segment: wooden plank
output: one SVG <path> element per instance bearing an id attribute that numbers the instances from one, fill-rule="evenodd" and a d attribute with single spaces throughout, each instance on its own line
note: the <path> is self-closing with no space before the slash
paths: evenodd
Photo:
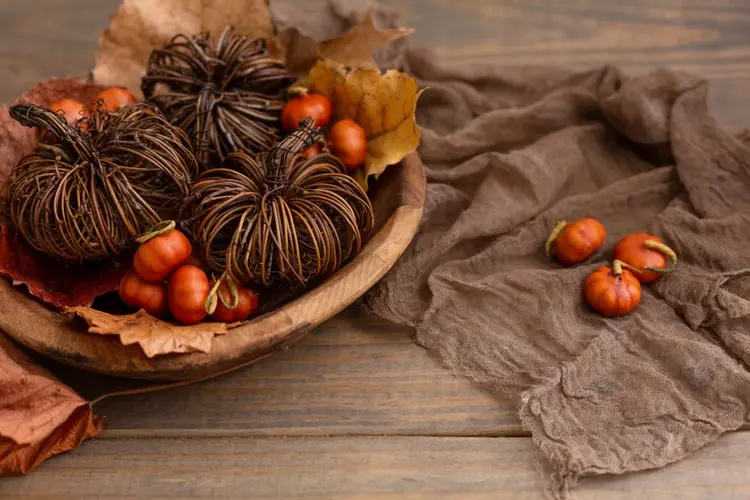
<path id="1" fill-rule="evenodd" d="M 713 111 L 724 124 L 734 128 L 747 126 L 746 109 L 750 108 L 750 47 L 750 4 L 744 0 L 716 0 L 708 3 L 698 0 L 641 0 L 634 2 L 591 0 L 475 0 L 459 2 L 452 0 L 383 0 L 403 14 L 404 22 L 417 30 L 411 38 L 414 44 L 431 47 L 446 61 L 461 63 L 486 63 L 502 65 L 553 64 L 582 68 L 613 64 L 633 73 L 642 73 L 657 67 L 665 67 L 690 72 L 712 80 L 709 98 Z"/>
<path id="2" fill-rule="evenodd" d="M 184 389 L 105 402 L 97 409 L 108 417 L 108 427 L 115 429 L 202 429 L 213 426 L 223 429 L 243 429 L 251 435 L 363 433 L 489 435 L 521 434 L 513 403 L 505 402 L 446 372 L 438 361 L 410 343 L 409 332 L 346 315 L 331 322 L 289 352 L 233 375 Z M 750 99 L 750 79 L 732 77 L 733 68 L 746 68 L 732 54 L 742 54 L 750 40 L 750 32 L 737 28 L 749 14 L 744 0 L 712 2 L 710 9 L 700 1 L 662 0 L 620 7 L 618 1 L 566 0 L 554 5 L 538 1 L 521 2 L 480 0 L 465 2 L 414 0 L 389 2 L 404 9 L 405 21 L 417 28 L 413 42 L 432 46 L 447 59 L 468 60 L 486 55 L 498 63 L 558 63 L 588 65 L 610 61 L 631 64 L 695 64 L 700 73 L 713 76 L 717 111 L 724 121 L 746 123 L 744 99 Z M 0 56 L 6 77 L 0 93 L 6 101 L 40 78 L 84 71 L 89 67 L 97 38 L 119 0 L 101 0 L 81 9 L 72 9 L 69 1 L 55 0 L 45 2 L 46 17 L 31 16 L 31 3 L 6 3 L 0 6 Z M 648 34 L 648 45 L 617 45 L 607 38 L 613 32 L 622 38 L 631 33 Z M 705 39 L 693 36 L 698 30 L 708 34 Z"/>
<path id="3" fill-rule="evenodd" d="M 750 4 L 741 5 L 731 0 L 716 0 L 709 4 L 671 0 L 645 1 L 624 3 L 613 0 L 560 0 L 553 2 L 542 0 L 475 0 L 464 2 L 448 0 L 412 0 L 408 2 L 385 0 L 404 12 L 404 17 L 416 30 L 413 39 L 417 42 L 435 47 L 438 54 L 448 59 L 464 61 L 488 60 L 505 64 L 527 63 L 579 65 L 619 64 L 632 69 L 643 69 L 658 66 L 668 66 L 717 78 L 741 77 L 750 75 L 750 38 L 745 27 L 750 20 Z"/>
<path id="4" fill-rule="evenodd" d="M 241 430 L 244 435 L 330 435 L 353 434 L 428 435 L 523 435 L 514 404 L 449 373 L 438 358 L 413 342 L 411 330 L 360 313 L 354 307 L 316 329 L 289 350 L 233 373 L 189 386 L 155 393 L 106 399 L 95 407 L 96 413 L 105 416 L 107 429 L 145 429 L 170 432 L 175 436 L 196 429 L 212 429 L 219 434 Z M 63 369 L 54 369 L 67 382 L 90 398 L 112 389 L 131 387 L 140 384 Z"/>
<path id="5" fill-rule="evenodd" d="M 53 77 L 82 76 L 92 67 L 98 38 L 109 22 L 109 18 L 116 10 L 119 0 L 76 1 L 64 0 L 44 0 L 43 5 L 43 15 L 39 14 L 40 2 L 0 2 L 0 79 L 4 82 L 0 92 L 0 102 L 7 103 L 43 79 Z"/>
<path id="6" fill-rule="evenodd" d="M 452 375 L 434 353 L 415 345 L 411 328 L 401 327 L 362 313 L 355 306 L 320 326 L 288 350 L 255 364 L 220 377 L 187 386 L 151 393 L 106 399 L 95 406 L 95 412 L 106 418 L 106 431 L 113 436 L 306 436 L 385 435 L 404 436 L 528 436 L 518 419 L 515 402 L 498 396 L 464 378 Z M 86 397 L 92 399 L 105 392 L 142 386 L 141 382 L 93 375 L 54 364 L 52 369 L 64 381 Z M 34 357 L 49 366 L 50 362 Z"/>
<path id="7" fill-rule="evenodd" d="M 403 22 L 415 28 L 412 43 L 434 48 L 445 60 L 465 62 L 485 61 L 500 64 L 561 64 L 577 67 L 616 64 L 629 71 L 641 72 L 655 67 L 664 66 L 691 72 L 712 79 L 711 104 L 721 121 L 731 127 L 747 126 L 744 110 L 750 106 L 750 33 L 746 28 L 750 18 L 750 5 L 744 0 L 716 0 L 708 4 L 698 0 L 642 0 L 625 4 L 616 0 L 559 0 L 553 3 L 542 0 L 475 0 L 460 2 L 449 0 L 382 0 L 402 13 Z M 0 93 L 0 101 L 8 102 L 41 79 L 57 76 L 80 75 L 90 69 L 98 38 L 120 0 L 99 0 L 77 9 L 67 0 L 46 0 L 44 16 L 33 15 L 34 2 L 6 2 L 0 5 L 0 77 L 4 83 Z M 307 0 L 285 0 L 304 4 Z"/>
<path id="8" fill-rule="evenodd" d="M 290 438 L 98 439 L 84 444 L 78 451 L 54 458 L 30 476 L 23 478 L 4 478 L 0 484 L 0 495 L 19 500 L 38 498 L 91 498 L 106 494 L 107 498 L 205 498 L 301 499 L 305 498 L 346 499 L 541 499 L 548 474 L 536 464 L 538 458 L 530 438 L 456 438 L 412 437 L 390 438 L 368 437 L 316 438 Z M 576 493 L 579 500 L 668 499 L 730 499 L 750 497 L 750 476 L 746 473 L 750 455 L 750 433 L 739 433 L 727 436 L 701 450 L 692 458 L 659 470 L 623 476 L 584 480 Z"/>

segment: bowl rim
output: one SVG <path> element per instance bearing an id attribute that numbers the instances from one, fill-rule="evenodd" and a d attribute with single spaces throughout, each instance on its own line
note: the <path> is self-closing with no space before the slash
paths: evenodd
<path id="1" fill-rule="evenodd" d="M 68 365 L 94 372 L 130 378 L 173 380 L 185 380 L 209 377 L 241 367 L 266 357 L 278 350 L 286 349 L 315 327 L 351 305 L 382 278 L 407 248 L 416 232 L 424 210 L 426 191 L 425 171 L 418 154 L 414 152 L 405 157 L 398 166 L 390 167 L 400 169 L 400 200 L 394 211 L 355 258 L 322 283 L 280 307 L 268 312 L 213 338 L 211 351 L 164 355 L 148 358 L 137 345 L 124 346 L 117 339 L 87 333 L 85 324 L 51 309 L 21 289 L 13 286 L 8 278 L 0 279 L 0 328 L 17 341 L 34 351 Z"/>

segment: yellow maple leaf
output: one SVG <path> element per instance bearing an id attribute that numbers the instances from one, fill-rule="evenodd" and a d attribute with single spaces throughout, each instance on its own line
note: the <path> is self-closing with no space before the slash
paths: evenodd
<path id="1" fill-rule="evenodd" d="M 366 190 L 369 177 L 377 178 L 389 165 L 396 164 L 419 146 L 420 132 L 415 119 L 415 112 L 418 99 L 424 89 L 419 89 L 416 80 L 408 74 L 394 70 L 382 72 L 378 69 L 364 68 L 349 68 L 330 59 L 318 61 L 310 71 L 307 84 L 312 92 L 324 95 L 332 102 L 332 120 L 350 118 L 363 127 L 367 137 L 367 157 L 362 171 L 354 175 Z"/>

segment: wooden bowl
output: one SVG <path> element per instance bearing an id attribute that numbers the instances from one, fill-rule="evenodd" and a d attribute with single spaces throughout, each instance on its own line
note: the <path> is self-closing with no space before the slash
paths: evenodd
<path id="1" fill-rule="evenodd" d="M 211 353 L 170 354 L 148 359 L 137 345 L 123 346 L 116 338 L 87 334 L 85 324 L 57 313 L 5 279 L 0 280 L 0 328 L 31 349 L 66 364 L 91 371 L 130 378 L 180 380 L 206 377 L 259 360 L 277 350 L 286 348 L 312 329 L 353 303 L 380 279 L 393 265 L 408 245 L 416 231 L 423 212 L 426 187 L 424 169 L 417 154 L 413 152 L 398 165 L 391 166 L 371 187 L 370 193 L 376 217 L 376 231 L 361 253 L 347 265 L 323 283 L 278 308 L 214 338 Z"/>

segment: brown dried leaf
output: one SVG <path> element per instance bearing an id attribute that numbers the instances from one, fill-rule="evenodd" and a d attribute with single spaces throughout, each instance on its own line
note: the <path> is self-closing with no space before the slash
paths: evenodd
<path id="1" fill-rule="evenodd" d="M 26 474 L 49 457 L 76 448 L 82 441 L 99 433 L 102 428 L 102 419 L 94 416 L 89 403 L 42 368 L 34 364 L 10 340 L 5 333 L 0 331 L 0 476 Z"/>
<path id="2" fill-rule="evenodd" d="M 165 44 L 169 39 L 178 34 L 192 35 L 207 32 L 217 35 L 227 26 L 232 25 L 237 32 L 245 35 L 269 38 L 274 34 L 267 0 L 124 0 L 113 17 L 109 27 L 99 39 L 99 47 L 92 76 L 95 83 L 103 85 L 124 85 L 137 96 L 142 97 L 140 81 L 152 50 Z"/>
<path id="3" fill-rule="evenodd" d="M 37 133 L 35 129 L 23 126 L 11 117 L 7 106 L 3 106 L 0 112 L 0 185 L 6 180 L 13 167 L 25 156 L 31 153 L 38 143 Z M 48 106 L 52 103 L 63 98 L 70 98 L 78 100 L 89 106 L 93 105 L 94 96 L 103 88 L 72 78 L 53 78 L 42 81 L 14 101 L 13 104 L 28 103 L 44 106 Z"/>
<path id="4" fill-rule="evenodd" d="M 329 59 L 344 65 L 352 67 L 377 67 L 372 57 L 373 52 L 380 47 L 409 35 L 415 31 L 411 28 L 399 28 L 381 29 L 375 26 L 375 17 L 373 9 L 368 9 L 360 22 L 342 35 L 319 42 L 316 42 L 301 32 L 295 27 L 291 27 L 281 32 L 277 40 L 278 45 L 282 47 L 282 51 L 285 55 L 287 69 L 294 74 L 307 73 L 319 59 Z"/>
<path id="5" fill-rule="evenodd" d="M 368 151 L 363 173 L 354 176 L 366 190 L 369 176 L 377 177 L 390 165 L 398 163 L 407 155 L 418 148 L 420 137 L 420 132 L 415 119 L 415 111 L 418 99 L 424 89 L 420 90 L 415 79 L 406 73 L 390 70 L 383 73 L 376 69 L 362 68 L 350 69 L 331 60 L 324 60 L 317 63 L 310 72 L 308 79 L 312 91 L 326 96 L 331 100 L 333 119 L 349 118 L 357 122 L 364 129 L 368 139 Z"/>
<path id="6" fill-rule="evenodd" d="M 76 314 L 88 323 L 90 333 L 104 335 L 118 335 L 122 344 L 126 346 L 134 344 L 138 344 L 149 359 L 162 354 L 197 352 L 211 352 L 213 336 L 226 334 L 228 329 L 235 325 L 215 322 L 203 322 L 189 326 L 178 325 L 161 320 L 150 315 L 143 310 L 127 315 L 115 315 L 86 307 L 72 307 L 64 311 Z"/>
<path id="7" fill-rule="evenodd" d="M 377 67 L 372 58 L 372 54 L 374 50 L 391 42 L 407 36 L 415 31 L 411 28 L 404 28 L 382 29 L 376 27 L 374 23 L 374 15 L 373 10 L 369 9 L 361 21 L 345 33 L 339 37 L 324 41 L 319 44 L 319 51 L 322 59 L 329 59 L 344 65 L 354 67 Z"/>

